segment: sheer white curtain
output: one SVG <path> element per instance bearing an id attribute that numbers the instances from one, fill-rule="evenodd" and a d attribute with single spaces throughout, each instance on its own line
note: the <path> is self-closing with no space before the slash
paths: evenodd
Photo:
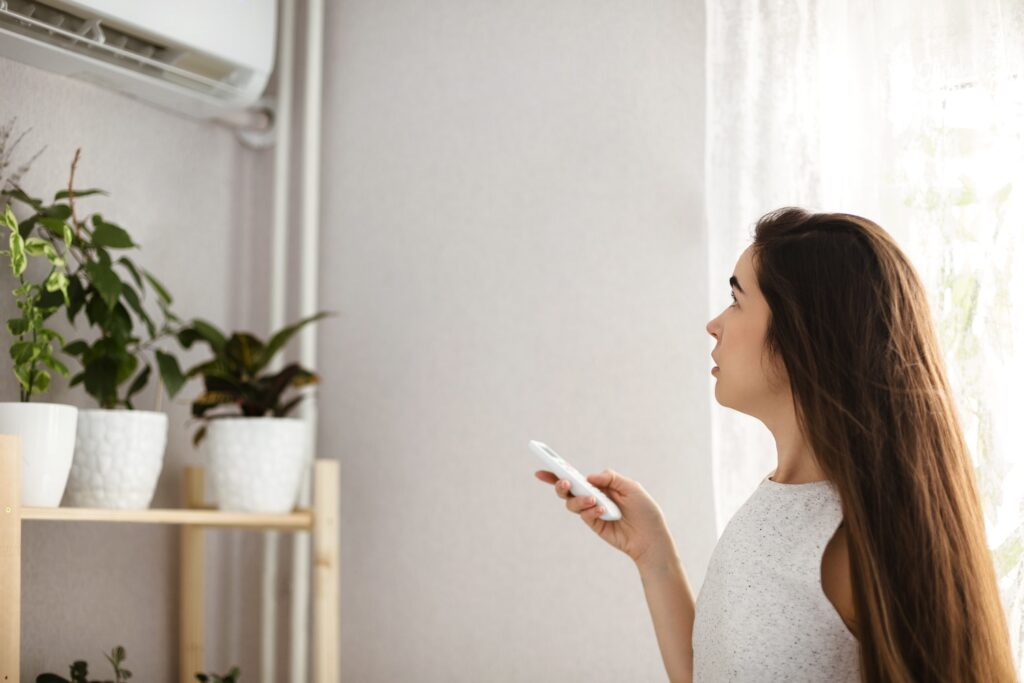
<path id="1" fill-rule="evenodd" d="M 729 304 L 728 279 L 739 253 L 749 244 L 754 221 L 766 211 L 786 205 L 859 214 L 876 221 L 895 237 L 925 281 L 964 429 L 977 468 L 988 533 L 1011 630 L 1018 672 L 1024 671 L 1024 423 L 1015 413 L 1024 383 L 1024 0 L 904 0 L 896 3 L 864 0 L 787 0 L 764 4 L 743 0 L 710 0 L 707 4 L 707 200 L 712 310 L 715 314 Z M 759 421 L 721 407 L 713 411 L 713 455 L 719 532 L 775 463 L 774 441 Z"/>

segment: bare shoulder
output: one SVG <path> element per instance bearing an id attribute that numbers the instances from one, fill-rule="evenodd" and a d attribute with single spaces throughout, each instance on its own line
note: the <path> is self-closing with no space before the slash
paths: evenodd
<path id="1" fill-rule="evenodd" d="M 846 526 L 843 522 L 827 545 L 823 555 L 821 569 L 821 578 L 823 591 L 853 635 L 859 639 L 854 610 Z"/>

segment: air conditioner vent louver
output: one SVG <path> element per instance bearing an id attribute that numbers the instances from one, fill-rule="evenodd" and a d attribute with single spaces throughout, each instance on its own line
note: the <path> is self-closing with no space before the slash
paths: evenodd
<path id="1" fill-rule="evenodd" d="M 244 19 L 225 14 L 230 8 L 208 6 L 194 0 L 190 13 L 168 23 L 166 15 L 143 3 L 126 9 L 137 13 L 123 22 L 109 20 L 110 13 L 90 12 L 94 7 L 117 6 L 115 2 L 101 3 L 24 0 L 0 0 L 0 44 L 9 43 L 13 51 L 3 52 L 20 60 L 24 50 L 13 43 L 33 44 L 48 54 L 75 54 L 82 66 L 76 70 L 60 69 L 62 73 L 105 84 L 168 107 L 170 94 L 150 96 L 145 91 L 154 87 L 139 84 L 140 78 L 163 82 L 165 90 L 181 88 L 204 100 L 206 104 L 179 105 L 184 110 L 208 113 L 213 102 L 220 101 L 223 107 L 251 102 L 261 93 L 272 65 L 275 13 L 274 4 L 266 0 L 241 8 L 250 14 Z M 266 47 L 238 53 L 239 34 L 224 35 L 215 31 L 202 34 L 200 39 L 189 29 L 205 19 L 223 30 L 244 29 L 240 22 L 258 16 L 258 29 L 241 35 L 243 39 L 252 36 L 251 41 L 267 41 Z M 88 62 L 100 62 L 125 71 L 123 84 L 114 73 L 101 74 L 98 66 L 88 67 Z M 140 13 L 145 12 L 144 29 L 136 30 Z M 164 41 L 153 38 L 168 33 L 173 37 Z M 243 59 L 236 58 L 237 54 L 254 55 Z M 183 12 L 189 11 L 186 2 L 181 2 Z M 44 68 L 49 68 L 49 59 L 43 58 Z"/>

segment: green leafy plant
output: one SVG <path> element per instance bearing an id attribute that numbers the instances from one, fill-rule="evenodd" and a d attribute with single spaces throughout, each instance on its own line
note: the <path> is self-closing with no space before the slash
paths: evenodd
<path id="1" fill-rule="evenodd" d="M 282 399 L 285 390 L 315 383 L 319 381 L 318 375 L 294 362 L 273 373 L 264 372 L 265 368 L 291 337 L 305 325 L 331 314 L 320 312 L 275 332 L 266 344 L 248 332 L 233 332 L 229 337 L 207 321 L 196 319 L 178 331 L 178 342 L 187 349 L 198 340 L 207 343 L 214 354 L 212 359 L 196 365 L 186 372 L 186 378 L 202 375 L 205 391 L 192 402 L 192 415 L 204 422 L 193 436 L 193 444 L 197 446 L 206 434 L 206 420 L 232 416 L 267 416 L 284 417 L 302 400 L 302 395 L 286 400 Z M 213 413 L 214 409 L 230 407 L 228 412 Z"/>
<path id="2" fill-rule="evenodd" d="M 49 388 L 51 377 L 47 368 L 68 377 L 69 369 L 54 357 L 53 340 L 58 341 L 63 347 L 64 339 L 60 334 L 43 323 L 62 307 L 69 304 L 68 285 L 64 259 L 48 241 L 35 237 L 25 238 L 9 204 L 4 209 L 3 222 L 9 233 L 9 249 L 0 253 L 9 256 L 13 275 L 18 279 L 19 286 L 13 290 L 19 311 L 18 317 L 7 320 L 7 329 L 16 339 L 9 349 L 15 373 L 20 385 L 20 401 L 29 402 L 32 395 L 44 392 Z M 50 269 L 42 285 L 31 282 L 25 278 L 29 257 L 43 256 L 50 262 Z M 62 232 L 62 241 L 70 240 L 70 232 Z"/>
<path id="3" fill-rule="evenodd" d="M 77 659 L 69 668 L 70 672 L 70 680 L 53 673 L 44 673 L 37 676 L 36 683 L 127 683 L 132 676 L 132 672 L 122 667 L 126 657 L 125 647 L 117 645 L 110 653 L 105 655 L 114 670 L 115 680 L 90 681 L 88 677 L 88 662 Z M 228 674 L 222 676 L 215 674 L 195 673 L 196 680 L 206 683 L 237 683 L 240 676 L 240 669 L 236 666 L 231 669 Z"/>
<path id="4" fill-rule="evenodd" d="M 152 349 L 160 378 L 172 398 L 186 381 L 173 354 L 154 347 L 162 338 L 174 336 L 181 321 L 170 309 L 172 298 L 166 288 L 151 273 L 137 265 L 126 255 L 114 256 L 118 252 L 139 247 L 126 230 L 95 213 L 80 222 L 76 214 L 75 199 L 105 192 L 99 189 L 74 190 L 74 177 L 81 150 L 77 150 L 72 165 L 68 188 L 55 193 L 53 203 L 48 205 L 17 187 L 9 192 L 11 197 L 29 206 L 34 213 L 19 224 L 19 233 L 48 255 L 50 248 L 61 260 L 69 256 L 76 266 L 66 277 L 66 287 L 62 287 L 68 319 L 73 325 L 79 312 L 84 312 L 91 326 L 100 332 L 92 343 L 80 338 L 63 346 L 64 352 L 77 358 L 83 369 L 71 378 L 70 386 L 83 383 L 86 392 L 103 408 L 134 407 L 132 398 L 148 384 L 153 368 L 148 358 Z M 148 284 L 153 289 L 163 319 L 159 328 L 143 304 Z M 57 295 L 43 293 L 39 302 L 44 308 L 58 305 Z M 136 320 L 145 327 L 149 339 L 142 339 L 134 334 Z M 27 237 L 35 231 L 38 237 Z"/>
<path id="5" fill-rule="evenodd" d="M 236 683 L 240 676 L 240 669 L 237 667 L 233 667 L 228 673 L 222 676 L 216 674 L 212 674 L 197 673 L 195 676 L 197 680 L 206 683 Z"/>
<path id="6" fill-rule="evenodd" d="M 79 659 L 70 666 L 70 681 L 56 674 L 46 673 L 37 676 L 36 683 L 126 683 L 132 676 L 132 672 L 121 667 L 126 658 L 125 648 L 120 645 L 112 649 L 110 653 L 105 655 L 114 670 L 115 681 L 88 681 L 88 663 Z"/>
<path id="7" fill-rule="evenodd" d="M 10 256 L 12 272 L 20 284 L 14 291 L 20 315 L 7 323 L 8 330 L 16 339 L 10 350 L 16 376 L 20 386 L 20 401 L 31 401 L 31 396 L 46 391 L 50 383 L 50 375 L 43 365 L 67 377 L 70 371 L 53 356 L 52 341 L 56 339 L 63 345 L 63 338 L 55 331 L 43 325 L 45 320 L 67 303 L 66 292 L 61 292 L 62 301 L 53 301 L 48 291 L 58 291 L 66 281 L 63 259 L 51 248 L 46 248 L 36 239 L 26 240 L 9 205 L 10 191 L 15 189 L 20 179 L 45 149 L 41 148 L 27 161 L 16 165 L 11 156 L 30 129 L 13 138 L 17 117 L 13 117 L 0 127 L 0 199 L 5 205 L 3 221 L 10 232 L 8 241 L 9 249 L 0 253 Z M 45 256 L 51 261 L 51 269 L 42 286 L 25 281 L 28 257 Z"/>

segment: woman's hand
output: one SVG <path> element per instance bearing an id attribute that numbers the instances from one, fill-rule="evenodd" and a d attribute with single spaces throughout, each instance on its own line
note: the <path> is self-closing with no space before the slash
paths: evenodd
<path id="1" fill-rule="evenodd" d="M 620 509 L 622 516 L 618 521 L 606 521 L 599 518 L 606 510 L 589 496 L 578 497 L 569 493 L 570 484 L 569 480 L 559 480 L 554 473 L 542 470 L 534 472 L 537 478 L 549 484 L 554 484 L 557 496 L 566 500 L 566 509 L 579 515 L 591 529 L 612 546 L 623 552 L 638 564 L 646 558 L 674 546 L 660 507 L 639 483 L 607 468 L 602 473 L 587 475 L 587 481 L 608 496 Z"/>

